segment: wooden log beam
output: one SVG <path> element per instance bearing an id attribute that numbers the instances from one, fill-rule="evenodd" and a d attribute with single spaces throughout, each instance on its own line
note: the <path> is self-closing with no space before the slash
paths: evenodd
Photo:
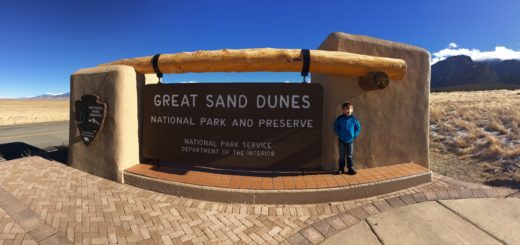
<path id="1" fill-rule="evenodd" d="M 207 51 L 185 52 L 173 54 L 161 54 L 159 58 L 158 66 L 162 73 L 211 72 L 301 72 L 303 60 L 300 49 L 287 49 L 257 48 L 255 49 L 237 49 L 239 50 L 228 49 Z M 311 50 L 310 73 L 318 73 L 353 76 L 365 76 L 371 72 L 384 72 L 390 79 L 399 80 L 404 78 L 406 71 L 406 64 L 405 60 L 356 54 L 345 52 L 318 50 Z M 153 56 L 125 59 L 103 64 L 101 66 L 118 64 L 133 66 L 137 72 L 146 74 L 155 73 L 151 61 Z"/>

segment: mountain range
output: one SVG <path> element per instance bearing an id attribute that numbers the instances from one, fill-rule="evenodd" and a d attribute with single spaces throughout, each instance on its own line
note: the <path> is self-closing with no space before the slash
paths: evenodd
<path id="1" fill-rule="evenodd" d="M 29 98 L 32 99 L 58 99 L 56 100 L 65 99 L 69 99 L 70 95 L 70 93 L 61 93 L 57 94 L 47 93 L 45 94 L 36 96 Z"/>
<path id="2" fill-rule="evenodd" d="M 460 55 L 447 58 L 434 64 L 431 69 L 431 91 L 465 90 L 507 89 L 516 89 L 520 88 L 520 60 L 496 60 L 474 61 L 468 56 Z"/>

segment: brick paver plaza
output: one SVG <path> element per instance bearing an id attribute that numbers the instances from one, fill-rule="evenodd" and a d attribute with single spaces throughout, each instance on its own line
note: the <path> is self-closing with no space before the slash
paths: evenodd
<path id="1" fill-rule="evenodd" d="M 183 243 L 236 244 L 303 244 L 318 243 L 370 216 L 397 207 L 432 200 L 468 198 L 504 197 L 515 194 L 515 190 L 488 187 L 483 185 L 458 181 L 435 173 L 431 183 L 394 193 L 365 199 L 341 202 L 306 205 L 257 205 L 210 202 L 167 195 L 149 191 L 103 179 L 61 164 L 38 157 L 30 157 L 0 163 L 0 244 L 65 244 L 69 243 L 84 244 L 175 244 Z"/>

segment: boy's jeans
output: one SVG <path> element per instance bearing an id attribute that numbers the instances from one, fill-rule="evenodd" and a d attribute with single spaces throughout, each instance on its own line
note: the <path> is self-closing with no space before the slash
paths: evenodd
<path id="1" fill-rule="evenodd" d="M 339 170 L 344 171 L 345 163 L 345 158 L 347 158 L 347 168 L 349 169 L 353 167 L 353 142 L 349 143 L 346 143 L 340 140 L 339 141 Z"/>

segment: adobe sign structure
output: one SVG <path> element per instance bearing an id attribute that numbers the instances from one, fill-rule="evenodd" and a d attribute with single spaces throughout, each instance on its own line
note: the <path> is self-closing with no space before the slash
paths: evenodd
<path id="1" fill-rule="evenodd" d="M 245 169 L 282 169 L 321 168 L 322 130 L 323 91 L 320 84 L 273 84 L 230 83 L 226 84 L 170 84 L 146 85 L 144 90 L 143 129 L 143 139 L 142 152 L 145 158 L 166 162 L 170 164 L 187 163 L 218 167 L 227 167 Z M 403 78 L 406 67 L 405 62 L 401 60 L 319 50 L 247 49 L 236 50 L 201 51 L 190 53 L 169 54 L 123 60 L 111 63 L 131 65 L 139 71 L 145 73 L 154 72 L 161 78 L 163 73 L 234 71 L 301 71 L 305 79 L 310 69 L 335 74 L 352 74 L 364 77 L 359 81 L 368 89 L 382 89 L 388 85 L 388 74 L 393 78 Z"/>
<path id="2" fill-rule="evenodd" d="M 428 128 L 429 56 L 427 51 L 413 46 L 362 36 L 333 32 L 317 50 L 283 49 L 264 48 L 235 50 L 230 49 L 167 54 L 120 60 L 77 71 L 71 77 L 71 103 L 78 101 L 85 95 L 96 95 L 106 104 L 104 124 L 98 131 L 96 139 L 87 146 L 83 143 L 75 117 L 76 109 L 71 105 L 69 160 L 71 166 L 107 178 L 123 182 L 122 174 L 125 169 L 148 160 L 155 160 L 173 166 L 177 163 L 190 163 L 205 166 L 238 169 L 244 168 L 260 170 L 310 168 L 337 169 L 337 139 L 331 128 L 334 120 L 341 112 L 341 103 L 348 100 L 356 106 L 355 114 L 362 124 L 363 129 L 355 148 L 356 163 L 361 169 L 410 162 L 428 168 Z M 166 73 L 209 72 L 300 72 L 304 70 L 313 73 L 312 83 L 286 83 L 158 84 L 157 74 Z"/>

